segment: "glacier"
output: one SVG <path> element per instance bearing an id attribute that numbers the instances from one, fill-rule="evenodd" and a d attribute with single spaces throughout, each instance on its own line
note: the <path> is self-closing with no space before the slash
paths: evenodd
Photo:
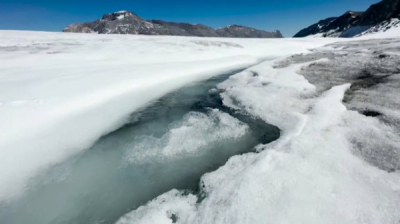
<path id="1" fill-rule="evenodd" d="M 0 200 L 9 200 L 23 192 L 28 179 L 48 166 L 62 161 L 69 156 L 77 153 L 93 144 L 99 137 L 121 126 L 130 113 L 150 102 L 186 84 L 205 79 L 224 72 L 246 67 L 258 63 L 264 59 L 303 51 L 330 42 L 326 41 L 316 42 L 310 41 L 248 40 L 238 39 L 233 40 L 206 38 L 158 37 L 134 36 L 97 36 L 93 35 L 6 31 L 0 31 L 1 46 L 1 82 L 2 86 L 0 120 L 2 137 L 0 143 L 2 161 L 1 165 L 0 182 L 5 184 L 0 184 Z"/>
<path id="2" fill-rule="evenodd" d="M 397 158 L 399 135 L 397 123 L 399 119 L 395 87 L 383 94 L 390 87 L 387 80 L 380 88 L 367 86 L 369 79 L 346 79 L 341 76 L 371 64 L 379 67 L 392 68 L 389 79 L 396 80 L 399 39 L 384 39 L 395 35 L 373 34 L 349 40 L 333 39 L 232 39 L 158 36 L 154 37 L 6 31 L 0 31 L 0 122 L 0 219 L 10 224 L 22 205 L 29 214 L 41 209 L 30 207 L 25 198 L 38 198 L 45 202 L 51 199 L 67 201 L 70 210 L 66 211 L 79 223 L 80 205 L 107 212 L 107 208 L 120 206 L 126 215 L 114 218 L 119 224 L 139 223 L 397 223 L 400 218 L 400 179 Z M 131 164 L 156 164 L 182 158 L 191 164 L 183 166 L 186 171 L 201 166 L 186 159 L 208 151 L 207 144 L 226 144 L 225 149 L 233 149 L 238 139 L 245 137 L 253 127 L 234 115 L 238 113 L 277 127 L 282 131 L 278 140 L 271 142 L 258 142 L 254 150 L 235 152 L 226 164 L 203 175 L 200 180 L 192 180 L 198 187 L 197 192 L 178 189 L 163 190 L 137 209 L 114 202 L 101 204 L 86 202 L 84 197 L 71 197 L 68 186 L 82 183 L 82 189 L 96 193 L 85 181 L 113 175 L 113 171 L 106 169 L 108 162 L 95 150 L 103 150 L 111 159 L 117 155 L 105 150 L 120 144 L 118 139 L 111 145 L 98 146 L 108 136 L 119 131 L 132 121 L 132 114 L 139 113 L 170 93 L 219 75 L 236 72 L 208 92 L 218 94 L 224 107 L 236 112 L 231 114 L 217 109 L 190 112 L 163 128 L 163 132 L 141 137 L 136 145 L 123 145 L 118 155 L 119 170 Z M 36 213 L 26 217 L 48 218 L 47 223 L 63 222 L 54 212 L 63 203 L 55 203 L 45 216 Z M 82 166 L 92 167 L 84 177 L 77 170 L 65 169 L 63 165 L 80 158 Z M 56 189 L 39 191 L 51 181 L 67 186 L 65 193 Z M 385 103 L 365 102 L 366 93 L 371 97 Z M 386 117 L 366 116 L 365 111 L 373 111 Z M 118 180 L 98 182 L 118 185 Z M 55 180 L 48 180 L 48 172 L 52 173 Z M 181 163 L 169 170 L 178 169 Z M 97 223 L 110 222 L 100 219 Z M 44 194 L 29 194 L 36 191 Z"/>
<path id="3" fill-rule="evenodd" d="M 160 196 L 147 204 L 121 218 L 117 224 L 144 223 L 301 223 L 397 223 L 400 219 L 399 207 L 400 203 L 399 146 L 399 100 L 393 95 L 399 93 L 398 82 L 399 71 L 397 54 L 385 63 L 375 52 L 378 48 L 384 52 L 398 50 L 399 39 L 384 40 L 354 41 L 328 45 L 309 54 L 302 54 L 257 65 L 233 76 L 218 86 L 223 92 L 224 105 L 245 111 L 282 129 L 282 136 L 275 142 L 262 146 L 259 153 L 249 153 L 231 158 L 228 163 L 216 171 L 203 176 L 201 182 L 203 198 L 196 195 L 174 190 Z M 392 70 L 390 81 L 374 83 L 377 87 L 369 86 L 359 89 L 361 85 L 365 85 L 365 77 L 360 78 L 355 71 L 370 67 L 373 71 L 374 67 Z M 362 110 L 373 107 L 381 109 L 383 118 L 363 114 Z M 367 97 L 371 97 L 368 102 L 358 97 Z"/>

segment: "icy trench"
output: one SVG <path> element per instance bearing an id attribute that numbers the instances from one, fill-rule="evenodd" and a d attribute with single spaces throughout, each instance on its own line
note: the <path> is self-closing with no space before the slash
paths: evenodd
<path id="1" fill-rule="evenodd" d="M 203 174 L 212 171 L 225 164 L 231 156 L 253 151 L 257 145 L 271 142 L 279 138 L 280 132 L 278 128 L 253 117 L 232 110 L 222 105 L 219 92 L 214 87 L 238 71 L 218 76 L 208 80 L 190 85 L 165 96 L 132 115 L 128 124 L 102 138 L 88 150 L 51 169 L 35 179 L 34 187 L 27 191 L 24 197 L 12 205 L 0 210 L 0 223 L 29 223 L 33 224 L 60 223 L 113 223 L 126 213 L 135 209 L 156 197 L 173 189 L 184 189 L 193 193 L 197 192 L 200 178 Z"/>

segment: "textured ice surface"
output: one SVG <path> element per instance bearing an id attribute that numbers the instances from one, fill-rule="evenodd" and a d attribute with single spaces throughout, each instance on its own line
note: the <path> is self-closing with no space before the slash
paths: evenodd
<path id="1" fill-rule="evenodd" d="M 186 154 L 195 154 L 203 148 L 208 146 L 210 144 L 215 144 L 244 136 L 248 130 L 248 126 L 242 123 L 238 120 L 217 110 L 213 110 L 207 115 L 202 113 L 194 112 L 189 113 L 186 117 L 166 134 L 160 138 L 156 138 L 151 136 L 142 139 L 134 144 L 125 159 L 129 162 L 134 162 L 138 163 L 147 162 L 154 162 L 155 159 L 175 158 Z"/>
<path id="2" fill-rule="evenodd" d="M 173 125 L 138 139 L 143 143 L 150 143 L 158 153 L 138 154 L 130 147 L 108 152 L 121 140 L 119 136 L 108 143 L 98 139 L 129 121 L 131 112 L 138 110 L 151 101 L 187 84 L 229 71 L 254 64 L 265 58 L 305 52 L 309 49 L 333 42 L 328 39 L 309 39 L 259 40 L 164 37 L 77 35 L 2 31 L 0 35 L 0 74 L 1 96 L 0 119 L 0 183 L 1 215 L 7 213 L 5 223 L 20 220 L 21 224 L 34 221 L 78 223 L 84 213 L 87 221 L 101 223 L 106 219 L 92 221 L 91 217 L 101 217 L 100 213 L 119 218 L 122 208 L 129 213 L 119 219 L 118 223 L 230 223 L 334 223 L 397 224 L 400 219 L 400 178 L 398 166 L 399 136 L 398 68 L 399 40 L 367 40 L 333 44 L 316 49 L 312 53 L 260 64 L 237 74 L 220 84 L 213 92 L 221 95 L 224 105 L 241 114 L 249 115 L 281 128 L 282 136 L 275 142 L 257 147 L 259 153 L 249 153 L 232 157 L 223 167 L 202 177 L 200 181 L 191 179 L 193 185 L 199 185 L 199 193 L 175 190 L 162 194 L 174 176 L 163 175 L 148 182 L 161 188 L 159 194 L 154 194 L 154 188 L 145 187 L 137 192 L 130 184 L 122 184 L 118 166 L 108 167 L 115 162 L 123 169 L 132 166 L 137 172 L 127 171 L 122 177 L 146 174 L 149 164 L 162 172 L 178 170 L 180 174 L 191 170 L 180 167 L 198 168 L 205 163 L 195 158 L 203 151 L 219 153 L 205 146 L 196 136 L 208 137 L 214 145 L 240 144 L 229 139 L 247 135 L 253 126 L 223 109 L 198 111 L 191 113 Z M 161 195 L 140 208 L 130 207 L 127 199 L 138 197 L 151 198 Z M 165 168 L 158 163 L 131 165 L 148 159 L 152 155 L 165 155 L 159 161 L 169 165 Z M 78 169 L 63 169 L 64 161 L 72 156 L 77 159 Z M 182 133 L 196 133 L 185 136 L 185 140 L 193 140 L 194 145 L 182 140 Z M 170 158 L 179 160 L 187 166 L 169 162 Z M 117 190 L 102 191 L 105 185 Z M 187 160 L 182 155 L 193 156 L 194 160 Z M 181 150 L 170 145 L 186 146 Z M 123 139 L 131 137 L 129 131 Z M 143 175 L 144 180 L 151 175 Z"/>
<path id="3" fill-rule="evenodd" d="M 264 147 L 260 153 L 250 153 L 231 158 L 227 164 L 216 171 L 203 176 L 200 185 L 203 193 L 199 196 L 172 191 L 159 197 L 146 205 L 126 215 L 119 220 L 118 224 L 139 223 L 250 223 L 357 223 L 375 224 L 384 223 L 397 224 L 400 219 L 400 177 L 398 169 L 399 133 L 398 113 L 400 106 L 397 101 L 400 89 L 396 78 L 397 70 L 397 56 L 391 59 L 374 52 L 381 50 L 395 56 L 398 40 L 373 40 L 330 45 L 316 50 L 313 54 L 295 56 L 287 59 L 264 63 L 253 67 L 230 78 L 218 87 L 223 90 L 224 104 L 251 114 L 279 127 L 282 131 L 282 137 L 277 141 Z M 370 78 L 385 74 L 390 75 L 384 83 Z M 355 74 L 365 69 L 373 74 L 361 78 Z M 360 108 L 379 110 L 362 113 L 356 112 Z"/>
<path id="4" fill-rule="evenodd" d="M 392 40 L 371 40 L 351 42 L 339 44 L 334 44 L 327 46 L 337 49 L 333 51 L 325 48 L 316 49 L 314 53 L 305 56 L 299 55 L 290 58 L 294 63 L 306 60 L 314 60 L 318 58 L 329 58 L 329 60 L 322 63 L 315 63 L 307 68 L 302 70 L 300 74 L 304 75 L 309 81 L 319 87 L 319 91 L 323 91 L 337 85 L 345 83 L 353 83 L 350 89 L 346 94 L 345 99 L 345 104 L 349 109 L 357 111 L 367 117 L 359 119 L 348 118 L 348 122 L 352 122 L 354 127 L 351 131 L 353 133 L 351 141 L 354 146 L 354 152 L 362 156 L 369 162 L 385 170 L 393 172 L 400 169 L 400 100 L 398 96 L 400 92 L 400 39 Z"/>
<path id="5" fill-rule="evenodd" d="M 189 83 L 206 79 L 215 75 L 252 65 L 264 59 L 294 53 L 304 52 L 308 49 L 332 42 L 332 40 L 272 40 L 168 37 L 132 36 L 107 36 L 60 33 L 0 31 L 0 101 L 2 105 L 0 109 L 0 200 L 12 200 L 29 189 L 28 180 L 50 167 L 88 148 L 102 136 L 119 127 L 124 123 L 127 116 L 147 103 Z"/>

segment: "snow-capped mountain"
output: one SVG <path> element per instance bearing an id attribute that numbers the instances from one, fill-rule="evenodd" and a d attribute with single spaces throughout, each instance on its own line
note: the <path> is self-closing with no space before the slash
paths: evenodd
<path id="1" fill-rule="evenodd" d="M 396 24 L 397 19 L 400 18 L 400 0 L 384 0 L 376 4 L 371 5 L 365 12 L 359 12 L 349 11 L 339 17 L 333 17 L 323 20 L 304 29 L 295 34 L 294 37 L 304 37 L 308 36 L 323 37 L 353 37 L 376 32 L 384 32 L 387 30 L 396 27 L 389 24 Z"/>
<path id="2" fill-rule="evenodd" d="M 222 28 L 216 30 L 210 27 L 204 25 L 198 24 L 167 22 L 159 20 L 145 20 L 130 11 L 121 11 L 117 12 L 111 13 L 105 15 L 100 19 L 93 22 L 86 23 L 72 24 L 65 28 L 63 32 L 89 33 L 110 34 L 133 34 L 156 35 L 187 36 L 214 37 L 233 37 L 256 38 L 283 38 L 282 34 L 278 31 L 269 32 L 242 26 L 234 25 Z"/>

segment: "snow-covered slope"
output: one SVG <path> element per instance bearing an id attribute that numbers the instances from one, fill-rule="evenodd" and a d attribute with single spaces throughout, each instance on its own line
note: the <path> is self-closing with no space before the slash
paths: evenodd
<path id="1" fill-rule="evenodd" d="M 319 21 L 319 22 L 299 31 L 294 37 L 306 37 L 310 36 L 331 37 L 347 37 L 345 31 L 352 27 L 360 18 L 362 14 L 361 12 L 349 11 L 339 17 L 334 17 Z"/>
<path id="2" fill-rule="evenodd" d="M 391 29 L 395 29 L 396 27 L 388 25 L 393 23 L 400 18 L 400 0 L 384 0 L 372 5 L 364 12 L 357 12 L 349 11 L 342 15 L 336 18 L 328 18 L 299 31 L 294 37 L 350 37 L 361 36 L 372 32 L 381 31 L 385 31 Z"/>
<path id="3" fill-rule="evenodd" d="M 319 33 L 312 35 L 307 36 L 306 38 L 310 38 L 331 37 L 360 37 L 373 38 L 371 37 L 380 38 L 393 38 L 400 37 L 400 19 L 394 18 L 380 23 L 376 25 L 372 26 L 364 26 L 358 27 L 360 26 L 350 28 L 345 31 L 341 32 L 337 32 L 337 30 L 333 30 L 326 33 Z"/>
<path id="4" fill-rule="evenodd" d="M 186 84 L 207 78 L 225 72 L 254 65 L 264 59 L 278 57 L 307 50 L 334 41 L 328 39 L 320 41 L 283 39 L 275 40 L 199 38 L 133 36 L 111 36 L 59 33 L 0 31 L 0 182 L 0 201 L 12 200 L 29 188 L 29 179 L 41 173 L 40 171 L 86 149 L 100 137 L 122 125 L 127 115 L 155 99 Z"/>
<path id="5" fill-rule="evenodd" d="M 379 36 L 388 38 L 393 37 L 400 37 L 400 20 L 396 18 L 386 21 L 385 21 L 377 25 L 372 27 L 365 31 L 355 36 L 357 37 L 368 36 L 372 36 L 370 35 L 377 37 Z"/>

